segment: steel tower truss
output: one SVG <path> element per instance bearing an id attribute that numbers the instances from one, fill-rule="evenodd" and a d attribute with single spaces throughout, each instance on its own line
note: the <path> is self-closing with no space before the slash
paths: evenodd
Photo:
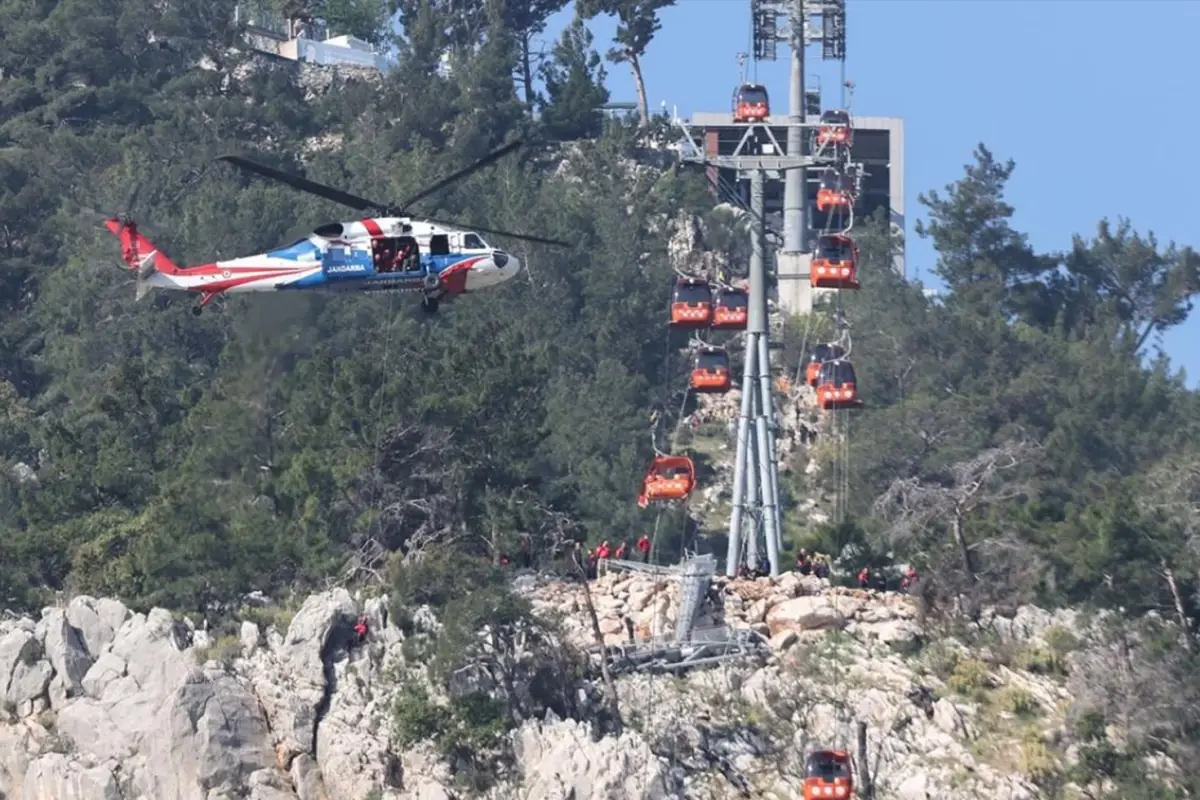
<path id="1" fill-rule="evenodd" d="M 745 339 L 745 359 L 737 437 L 737 446 L 726 574 L 733 577 L 742 562 L 756 567 L 764 553 L 772 575 L 779 575 L 782 531 L 775 436 L 777 413 L 773 403 L 767 300 L 768 277 L 765 235 L 764 182 L 769 178 L 777 180 L 791 171 L 835 165 L 833 159 L 782 152 L 769 125 L 750 123 L 733 155 L 707 155 L 699 143 L 704 141 L 704 131 L 676 120 L 684 135 L 679 150 L 681 161 L 736 171 L 740 178 L 749 178 L 751 190 L 751 229 L 752 245 L 749 276 L 749 313 Z M 755 154 L 765 142 L 772 145 L 773 154 Z"/>

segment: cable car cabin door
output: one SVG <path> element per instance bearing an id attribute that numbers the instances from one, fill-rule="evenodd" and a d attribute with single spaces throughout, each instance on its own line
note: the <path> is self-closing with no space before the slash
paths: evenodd
<path id="1" fill-rule="evenodd" d="M 367 278 L 374 274 L 372 255 L 369 245 L 343 244 L 330 244 L 322 257 L 322 271 L 327 280 L 334 282 Z"/>

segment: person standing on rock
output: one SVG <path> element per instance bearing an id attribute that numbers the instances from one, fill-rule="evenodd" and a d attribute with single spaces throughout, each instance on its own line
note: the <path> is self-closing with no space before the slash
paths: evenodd
<path id="1" fill-rule="evenodd" d="M 616 559 L 621 560 L 625 558 L 627 553 L 627 545 L 625 541 L 621 541 L 617 547 L 614 556 Z"/>
<path id="2" fill-rule="evenodd" d="M 649 537 L 644 533 L 638 540 L 636 544 L 636 548 L 640 556 L 640 560 L 644 563 L 648 563 L 651 549 L 651 543 Z"/>

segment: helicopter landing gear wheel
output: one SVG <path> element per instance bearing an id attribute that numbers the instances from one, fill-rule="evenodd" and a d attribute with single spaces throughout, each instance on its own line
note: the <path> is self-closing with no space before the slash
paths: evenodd
<path id="1" fill-rule="evenodd" d="M 424 312 L 432 314 L 437 312 L 439 308 L 439 299 L 436 297 L 427 295 L 422 298 L 422 303 L 421 307 Z"/>
<path id="2" fill-rule="evenodd" d="M 424 276 L 423 281 L 424 287 L 427 292 L 437 291 L 441 285 L 441 277 L 437 274 L 429 273 Z"/>

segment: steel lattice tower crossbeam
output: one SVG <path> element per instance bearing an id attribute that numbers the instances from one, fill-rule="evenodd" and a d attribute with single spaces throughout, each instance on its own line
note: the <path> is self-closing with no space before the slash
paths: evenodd
<path id="1" fill-rule="evenodd" d="M 769 276 L 766 264 L 764 185 L 767 178 L 829 163 L 828 159 L 802 155 L 761 155 L 751 152 L 763 143 L 773 143 L 773 152 L 781 152 L 768 125 L 746 124 L 747 131 L 734 156 L 708 156 L 697 143 L 695 135 L 683 121 L 677 122 L 687 138 L 679 144 L 681 161 L 736 170 L 739 176 L 751 179 L 751 228 L 752 246 L 749 270 L 749 307 L 735 465 L 733 507 L 730 523 L 726 574 L 733 577 L 744 556 L 751 565 L 757 562 L 760 533 L 772 575 L 778 575 L 782 532 L 775 439 L 775 412 L 772 393 L 767 296 Z"/>

